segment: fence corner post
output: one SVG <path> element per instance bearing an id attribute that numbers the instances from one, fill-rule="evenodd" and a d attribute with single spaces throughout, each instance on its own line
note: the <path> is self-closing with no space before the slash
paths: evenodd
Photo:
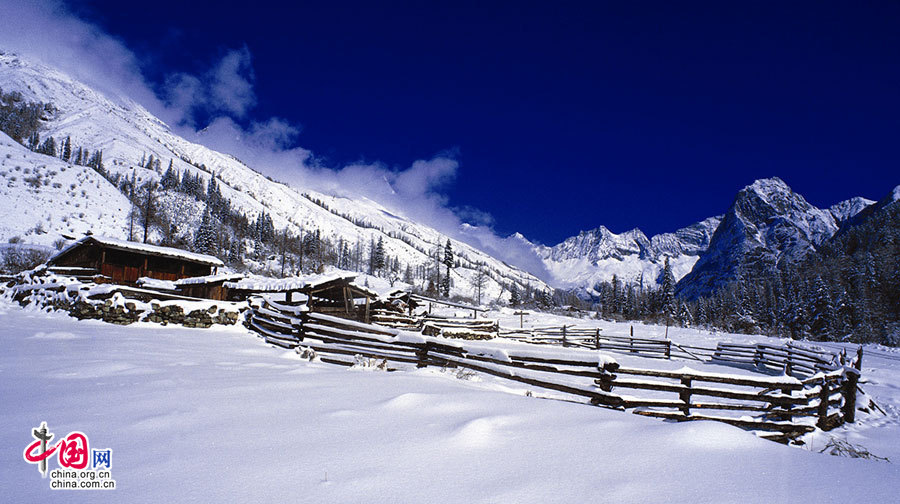
<path id="1" fill-rule="evenodd" d="M 858 373 L 851 371 L 843 378 L 842 389 L 844 402 L 842 409 L 843 419 L 845 423 L 855 423 L 856 398 L 857 386 L 859 377 Z"/>
<path id="2" fill-rule="evenodd" d="M 428 349 L 431 342 L 425 342 L 422 346 L 420 350 L 416 353 L 418 361 L 416 365 L 417 368 L 422 368 L 427 367 L 428 363 Z"/>
<path id="3" fill-rule="evenodd" d="M 692 381 L 691 378 L 683 377 L 681 379 L 681 385 L 687 389 L 679 392 L 679 396 L 680 400 L 684 403 L 681 408 L 685 416 L 685 417 L 690 416 L 691 389 L 691 385 Z"/>
<path id="4" fill-rule="evenodd" d="M 818 427 L 824 430 L 827 424 L 829 392 L 828 383 L 824 377 L 821 382 L 819 394 L 818 416 L 819 418 L 817 423 Z"/>

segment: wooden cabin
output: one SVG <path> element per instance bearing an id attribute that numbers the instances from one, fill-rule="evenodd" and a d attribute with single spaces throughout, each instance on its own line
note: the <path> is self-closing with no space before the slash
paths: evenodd
<path id="1" fill-rule="evenodd" d="M 175 248 L 151 245 L 98 236 L 86 236 L 63 249 L 48 261 L 48 266 L 61 269 L 77 268 L 98 275 L 97 280 L 113 283 L 135 285 L 139 278 L 144 277 L 174 281 L 183 278 L 212 275 L 223 265 L 222 261 L 212 256 L 189 252 Z"/>

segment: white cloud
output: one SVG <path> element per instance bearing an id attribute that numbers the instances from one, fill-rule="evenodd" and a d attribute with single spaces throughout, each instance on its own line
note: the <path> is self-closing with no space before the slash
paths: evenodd
<path id="1" fill-rule="evenodd" d="M 455 181 L 459 165 L 454 152 L 442 153 L 428 160 L 416 160 L 406 169 L 391 168 L 379 163 L 355 164 L 342 167 L 328 167 L 317 161 L 310 151 L 297 145 L 301 128 L 282 118 L 252 119 L 249 114 L 257 102 L 251 52 L 247 46 L 225 52 L 222 58 L 196 74 L 175 73 L 154 87 L 144 79 L 137 56 L 119 40 L 73 14 L 58 0 L 1 0 L 0 5 L 0 47 L 34 57 L 60 69 L 115 99 L 126 97 L 138 102 L 171 126 L 178 134 L 214 149 L 234 155 L 255 169 L 296 186 L 344 196 L 369 198 L 380 203 L 393 212 L 430 226 L 446 234 L 547 279 L 546 271 L 527 243 L 519 239 L 498 237 L 492 230 L 493 217 L 477 208 L 467 207 L 451 209 L 443 190 Z M 199 132 L 197 121 L 212 117 Z"/>
<path id="2" fill-rule="evenodd" d="M 241 119 L 256 105 L 256 97 L 253 87 L 255 78 L 251 63 L 251 55 L 249 49 L 245 46 L 240 49 L 230 50 L 215 64 L 198 76 L 185 73 L 178 73 L 170 76 L 165 80 L 164 91 L 167 106 L 180 114 L 180 124 L 194 125 L 197 119 L 218 114 Z"/>

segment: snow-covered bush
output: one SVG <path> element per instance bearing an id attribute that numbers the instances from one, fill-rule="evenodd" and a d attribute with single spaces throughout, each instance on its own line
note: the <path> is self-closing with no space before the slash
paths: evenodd
<path id="1" fill-rule="evenodd" d="M 0 255 L 0 269 L 3 273 L 14 274 L 31 269 L 45 262 L 51 256 L 48 250 L 26 247 L 6 247 Z"/>

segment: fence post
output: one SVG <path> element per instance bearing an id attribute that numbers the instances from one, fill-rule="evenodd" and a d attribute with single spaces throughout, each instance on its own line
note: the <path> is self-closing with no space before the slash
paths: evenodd
<path id="1" fill-rule="evenodd" d="M 600 330 L 598 327 L 595 331 L 595 346 L 598 351 L 600 348 L 599 334 Z"/>
<path id="2" fill-rule="evenodd" d="M 428 348 L 431 343 L 427 342 L 422 345 L 422 346 L 420 351 L 416 352 L 417 357 L 418 361 L 416 367 L 421 368 L 427 367 L 428 355 Z"/>
<path id="3" fill-rule="evenodd" d="M 862 345 L 860 345 L 857 352 L 857 358 L 854 364 L 854 366 L 858 371 L 862 371 L 863 349 Z"/>
<path id="4" fill-rule="evenodd" d="M 671 359 L 671 341 L 666 339 L 665 352 L 666 359 Z"/>
<path id="5" fill-rule="evenodd" d="M 685 416 L 690 416 L 690 407 L 691 393 L 690 389 L 691 385 L 691 379 L 684 376 L 681 380 L 681 385 L 688 389 L 679 393 L 680 400 L 684 402 L 684 404 L 681 408 Z"/>
<path id="6" fill-rule="evenodd" d="M 828 412 L 828 408 L 829 390 L 827 381 L 823 378 L 821 383 L 819 395 L 818 416 L 819 417 L 817 425 L 824 430 L 827 422 Z"/>
<path id="7" fill-rule="evenodd" d="M 633 326 L 630 326 L 630 334 L 629 343 L 630 351 L 631 353 L 635 353 L 634 346 L 634 335 Z"/>
<path id="8" fill-rule="evenodd" d="M 792 349 L 789 345 L 787 348 L 787 359 L 785 369 L 785 374 L 789 376 L 792 376 L 793 369 L 792 368 L 792 357 L 793 353 Z"/>
<path id="9" fill-rule="evenodd" d="M 566 331 L 566 327 L 564 324 L 562 327 L 562 345 L 563 347 L 567 347 Z"/>
<path id="10" fill-rule="evenodd" d="M 304 339 L 303 328 L 305 324 L 305 318 L 308 316 L 304 313 L 297 319 L 298 323 L 294 325 L 292 332 L 296 332 L 297 339 L 302 342 Z"/>
<path id="11" fill-rule="evenodd" d="M 842 383 L 844 404 L 843 405 L 842 410 L 844 422 L 851 423 L 855 423 L 856 395 L 857 385 L 859 377 L 858 373 L 851 370 L 852 371 L 847 372 Z"/>

